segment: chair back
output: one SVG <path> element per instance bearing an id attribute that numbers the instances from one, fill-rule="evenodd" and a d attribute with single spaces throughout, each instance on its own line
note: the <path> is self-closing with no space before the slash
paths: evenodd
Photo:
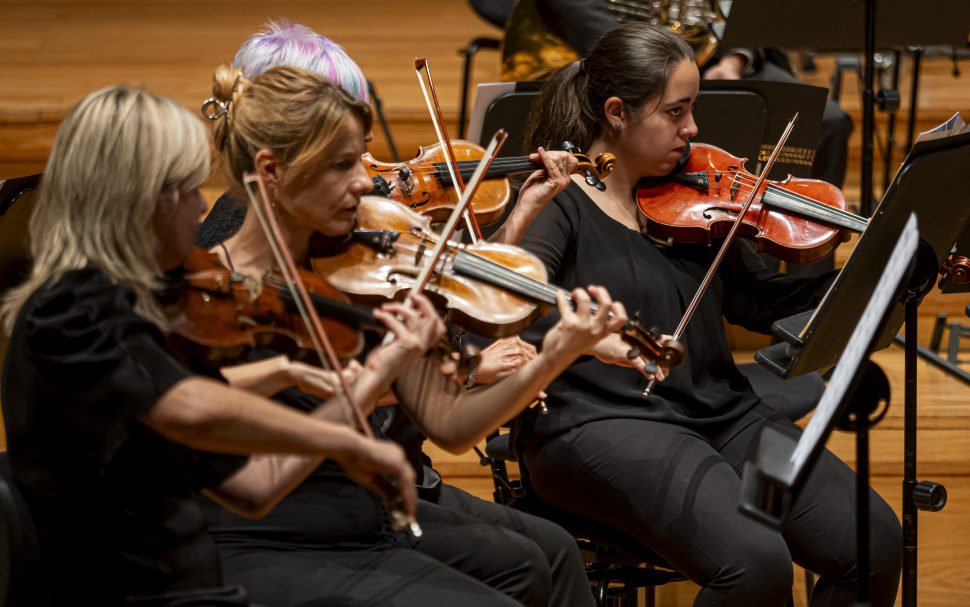
<path id="1" fill-rule="evenodd" d="M 0 296 L 26 278 L 29 268 L 29 248 L 27 240 L 27 228 L 34 204 L 39 191 L 40 174 L 26 177 L 0 180 Z M 7 338 L 4 332 L 0 330 L 0 369 L 2 369 L 3 361 L 7 346 Z"/>

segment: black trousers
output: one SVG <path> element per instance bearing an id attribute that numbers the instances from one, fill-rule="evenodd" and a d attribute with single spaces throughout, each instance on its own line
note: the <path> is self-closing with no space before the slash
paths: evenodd
<path id="1" fill-rule="evenodd" d="M 497 504 L 480 499 L 452 486 L 443 485 L 435 503 L 423 500 L 419 501 L 418 518 L 425 533 L 416 550 L 479 580 L 528 606 L 546 607 L 592 606 L 594 601 L 575 539 L 566 531 L 552 522 Z"/>
<path id="2" fill-rule="evenodd" d="M 796 436 L 801 429 L 762 403 L 735 421 L 720 427 L 701 430 L 663 422 L 632 419 L 610 419 L 587 423 L 548 440 L 524 445 L 522 454 L 537 495 L 571 512 L 614 526 L 650 547 L 702 588 L 695 600 L 695 606 L 783 606 L 792 589 L 792 561 L 819 575 L 812 597 L 811 606 L 848 606 L 854 601 L 858 571 L 856 567 L 854 473 L 829 451 L 824 452 L 793 506 L 791 517 L 781 535 L 738 513 L 740 474 L 744 461 L 754 452 L 761 429 L 768 424 Z M 902 542 L 900 524 L 890 507 L 874 492 L 870 491 L 871 526 L 871 604 L 875 607 L 890 607 L 895 599 L 899 579 Z"/>
<path id="3" fill-rule="evenodd" d="M 464 607 L 514 607 L 519 603 L 485 584 L 415 550 L 394 548 L 369 551 L 279 550 L 221 547 L 226 583 L 244 586 L 252 602 L 269 607 L 357 607 L 369 606 L 430 607 L 440 605 L 460 605 Z"/>

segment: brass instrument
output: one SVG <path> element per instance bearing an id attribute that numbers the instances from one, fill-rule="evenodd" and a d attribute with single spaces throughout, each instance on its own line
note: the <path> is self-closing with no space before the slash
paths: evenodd
<path id="1" fill-rule="evenodd" d="M 541 14 L 536 5 L 536 0 L 519 0 L 509 18 L 501 52 L 501 78 L 506 81 L 520 81 L 540 79 L 579 57 L 563 39 L 562 33 Z M 610 9 L 620 21 L 641 21 L 665 27 L 685 40 L 694 51 L 698 65 L 704 65 L 713 54 L 719 41 L 714 29 L 723 27 L 724 16 L 715 0 L 591 0 L 607 1 Z"/>

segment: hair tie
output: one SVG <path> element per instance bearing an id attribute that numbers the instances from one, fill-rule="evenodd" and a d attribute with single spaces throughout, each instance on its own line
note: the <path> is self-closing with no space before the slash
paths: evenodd
<path id="1" fill-rule="evenodd" d="M 226 102 L 213 98 L 208 98 L 204 100 L 200 110 L 203 116 L 210 121 L 216 121 L 223 117 L 227 116 L 230 102 Z"/>
<path id="2" fill-rule="evenodd" d="M 580 75 L 585 75 L 587 70 L 586 69 L 586 59 L 582 57 L 579 61 L 578 71 L 577 74 Z"/>

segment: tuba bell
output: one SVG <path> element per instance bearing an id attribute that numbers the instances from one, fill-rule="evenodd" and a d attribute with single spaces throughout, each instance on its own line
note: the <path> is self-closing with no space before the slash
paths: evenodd
<path id="1" fill-rule="evenodd" d="M 562 33 L 542 15 L 534 0 L 519 0 L 509 18 L 501 51 L 501 78 L 506 81 L 520 81 L 541 79 L 566 64 L 580 57 L 564 40 Z M 698 65 L 706 63 L 715 52 L 718 41 L 715 31 L 723 31 L 725 19 L 716 0 L 592 0 L 605 2 L 620 22 L 639 21 L 664 27 L 682 38 L 693 49 Z"/>

